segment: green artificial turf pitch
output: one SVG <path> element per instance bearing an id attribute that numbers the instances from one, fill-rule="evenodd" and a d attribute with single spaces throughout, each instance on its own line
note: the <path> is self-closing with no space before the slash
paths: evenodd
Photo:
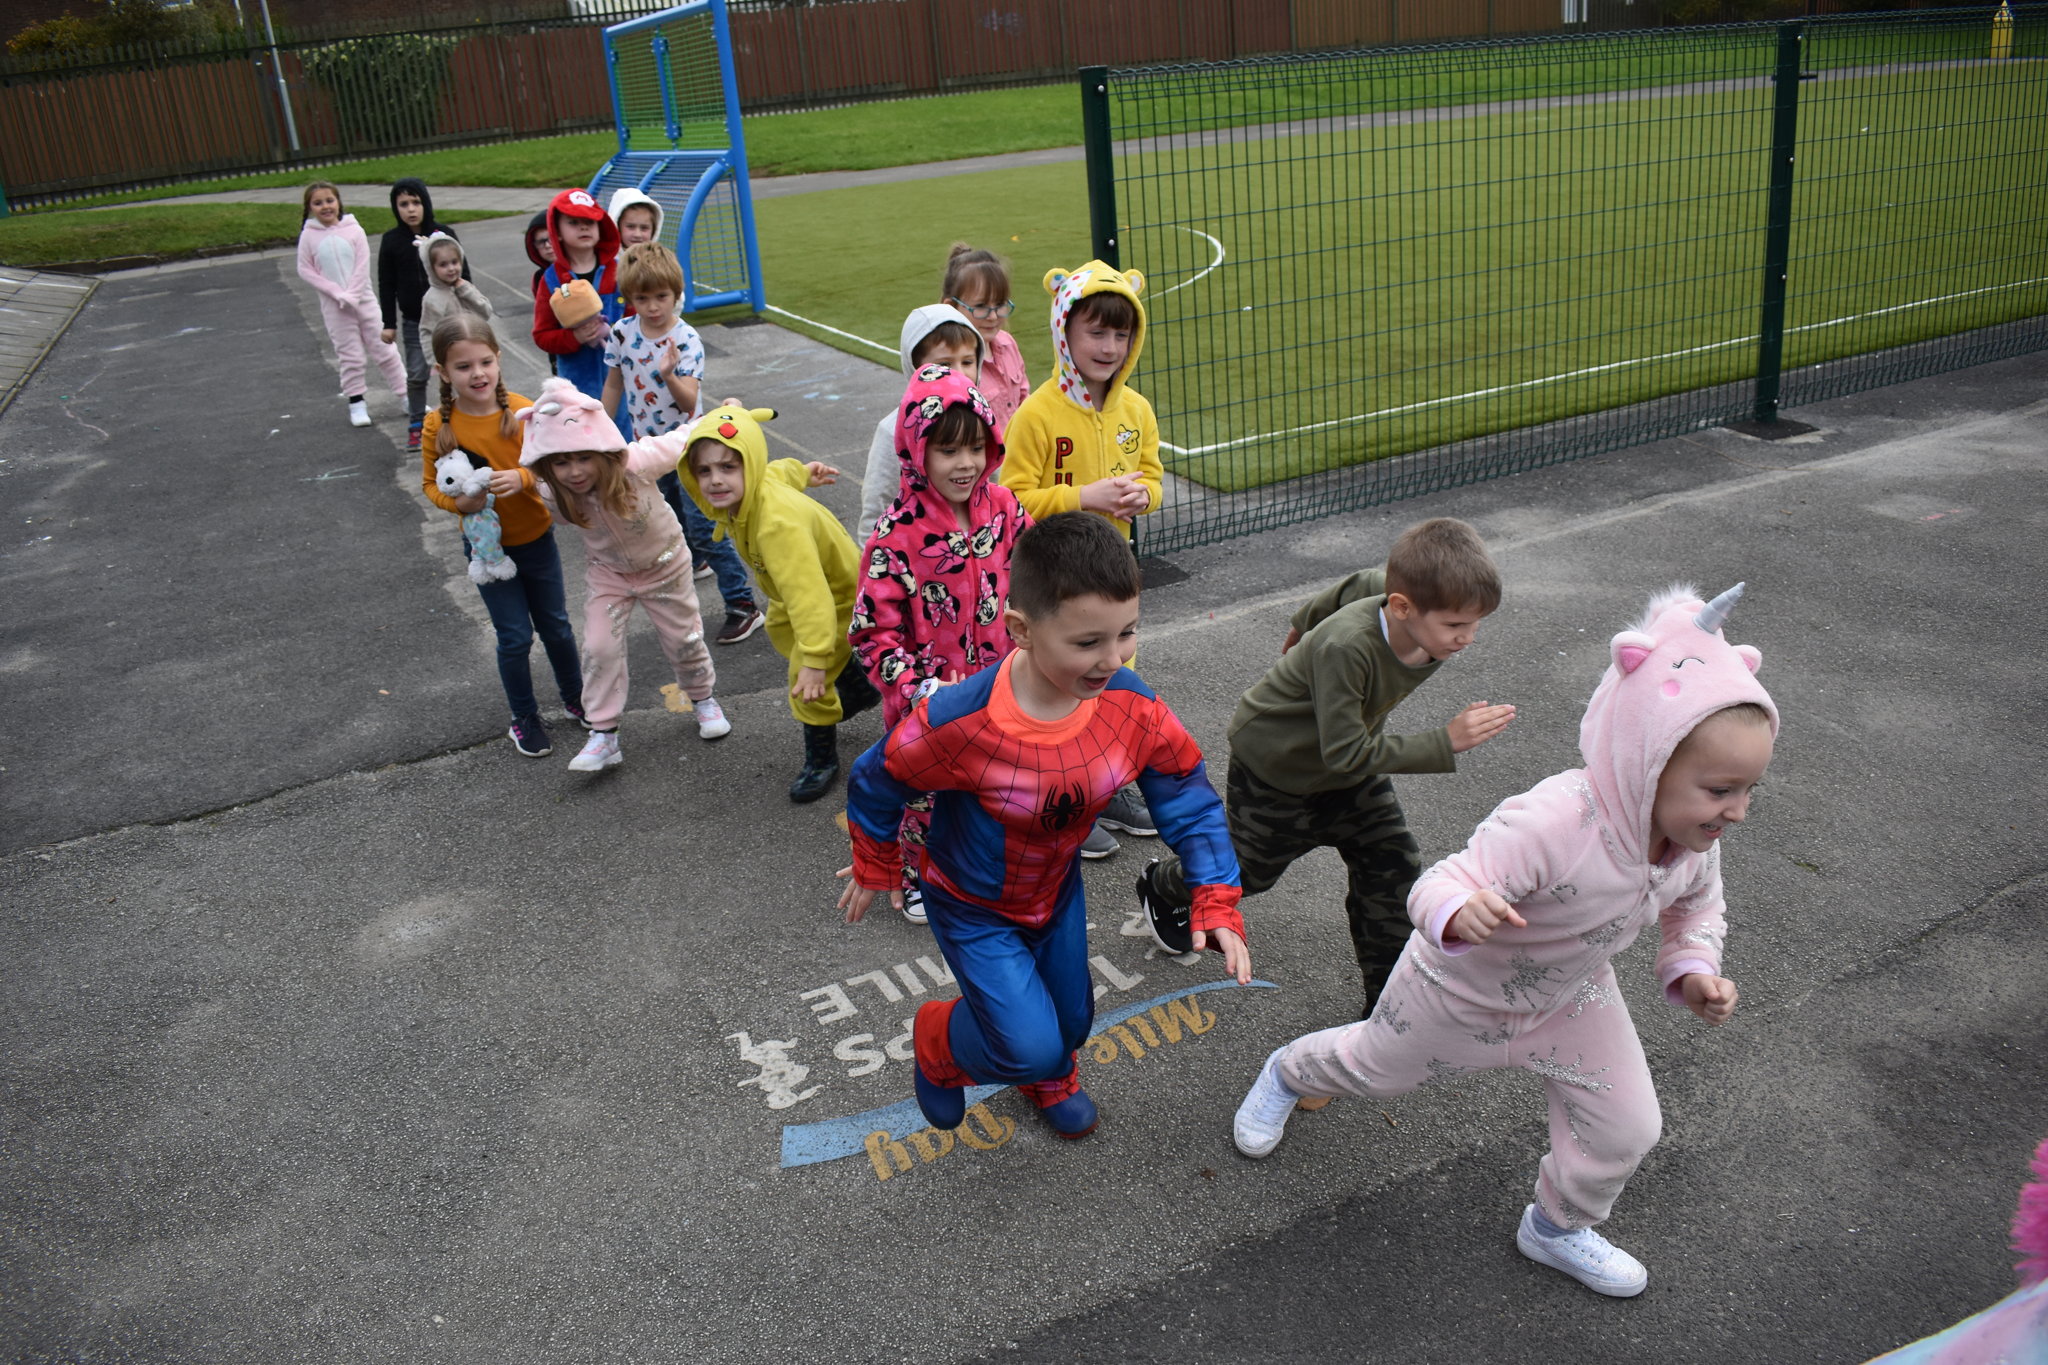
<path id="1" fill-rule="evenodd" d="M 1123 265 L 1146 273 L 1151 332 L 1135 384 L 1158 408 L 1169 469 L 1216 489 L 1237 490 L 1459 439 L 1742 379 L 1756 372 L 1773 99 L 1767 82 L 1733 90 L 1600 100 L 1292 136 L 1234 135 L 1219 145 L 1119 157 Z M 1942 66 L 1807 83 L 1801 94 L 1785 339 L 1787 368 L 2048 312 L 2048 83 L 2036 62 Z M 904 311 L 936 298 L 945 249 L 961 238 L 1008 255 L 1019 309 L 1011 324 L 1036 381 L 1047 376 L 1051 352 L 1041 274 L 1089 255 L 1082 168 L 1066 164 L 769 200 L 757 204 L 769 301 L 780 309 L 881 344 L 878 350 L 820 331 L 820 339 L 889 364 Z"/>

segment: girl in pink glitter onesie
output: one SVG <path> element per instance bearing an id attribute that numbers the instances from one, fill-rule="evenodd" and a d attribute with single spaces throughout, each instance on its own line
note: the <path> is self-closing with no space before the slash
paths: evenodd
<path id="1" fill-rule="evenodd" d="M 1648 1284 L 1645 1267 L 1596 1232 L 1630 1175 L 1661 1134 L 1660 1110 L 1642 1049 L 1610 962 L 1652 923 L 1662 930 L 1655 971 L 1668 999 L 1715 1025 L 1733 1014 L 1736 986 L 1718 973 L 1725 929 L 1718 839 L 1747 813 L 1748 800 L 1769 761 L 1778 725 L 1777 709 L 1753 675 L 1762 657 L 1754 647 L 1728 645 L 1719 629 L 1740 591 L 1740 584 L 1706 606 L 1685 586 L 1654 598 L 1639 625 L 1612 638 L 1612 660 L 1581 721 L 1583 767 L 1558 774 L 1495 808 L 1463 849 L 1419 878 L 1408 901 L 1415 929 L 1370 1019 L 1304 1036 L 1273 1052 L 1237 1114 L 1234 1135 L 1240 1151 L 1259 1158 L 1274 1150 L 1298 1098 L 1340 1096 L 1383 1098 L 1480 1070 L 1517 1067 L 1542 1077 L 1549 1100 L 1551 1144 L 1516 1236 L 1522 1253 L 1608 1295 L 1627 1298 Z"/>

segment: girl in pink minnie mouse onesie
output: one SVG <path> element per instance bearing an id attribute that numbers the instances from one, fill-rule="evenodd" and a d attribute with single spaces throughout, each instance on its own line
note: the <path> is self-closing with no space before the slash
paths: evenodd
<path id="1" fill-rule="evenodd" d="M 901 466 L 898 496 L 877 521 L 861 559 L 861 591 L 855 602 L 849 632 L 855 658 L 883 696 L 885 726 L 893 729 L 918 697 L 999 661 L 1012 647 L 1002 614 L 1007 603 L 1011 547 L 1030 522 L 1012 492 L 995 481 L 1003 459 L 1003 443 L 990 404 L 964 375 L 941 364 L 918 368 L 898 405 L 895 444 Z M 921 801 L 906 810 L 898 838 L 904 857 L 904 914 L 914 922 L 924 922 L 916 871 L 929 821 L 928 806 Z"/>
<path id="2" fill-rule="evenodd" d="M 1643 1265 L 1594 1231 L 1661 1130 L 1660 1111 L 1643 1051 L 1610 963 L 1645 927 L 1661 928 L 1655 971 L 1668 999 L 1716 1026 L 1735 1010 L 1736 986 L 1718 973 L 1725 928 L 1718 840 L 1746 816 L 1749 798 L 1769 762 L 1778 726 L 1777 708 L 1755 678 L 1759 651 L 1726 643 L 1719 629 L 1740 590 L 1739 584 L 1709 605 L 1681 586 L 1654 599 L 1638 626 L 1612 637 L 1610 666 L 1586 708 L 1579 740 L 1585 762 L 1501 803 L 1477 828 L 1465 848 L 1422 874 L 1408 900 L 1414 930 L 1369 1020 L 1300 1037 L 1272 1054 L 1237 1113 L 1234 1136 L 1240 1151 L 1259 1158 L 1274 1150 L 1298 1098 L 1386 1097 L 1481 1070 L 1516 1067 L 1542 1077 L 1549 1100 L 1551 1143 L 1516 1235 L 1521 1252 L 1607 1295 L 1631 1297 L 1648 1283 Z"/>

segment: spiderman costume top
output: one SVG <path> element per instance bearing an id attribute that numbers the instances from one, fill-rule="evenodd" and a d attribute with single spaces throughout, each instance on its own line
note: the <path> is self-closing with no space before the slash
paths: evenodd
<path id="1" fill-rule="evenodd" d="M 1193 894 L 1192 928 L 1206 931 L 1224 927 L 1243 937 L 1238 868 L 1220 802 L 1209 782 L 1200 750 L 1170 709 L 1127 667 L 1114 674 L 1102 693 L 1057 722 L 1034 719 L 1019 708 L 1009 680 L 1016 654 L 932 695 L 855 762 L 848 789 L 856 882 L 869 888 L 894 885 L 900 869 L 896 835 L 904 804 L 924 792 L 936 794 L 921 875 L 951 896 L 1035 930 L 1052 918 L 1095 818 L 1117 790 L 1135 778 L 1166 842 L 1181 856 Z"/>

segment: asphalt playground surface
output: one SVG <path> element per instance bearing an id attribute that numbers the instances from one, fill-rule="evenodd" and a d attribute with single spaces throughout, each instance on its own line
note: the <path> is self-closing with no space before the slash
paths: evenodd
<path id="1" fill-rule="evenodd" d="M 373 430 L 348 428 L 310 296 L 285 255 L 109 277 L 0 422 L 3 733 L 0 761 L 0 1358 L 9 1362 L 892 1360 L 1860 1361 L 1989 1305 L 2014 1287 L 2004 1233 L 2032 1146 L 2048 1133 L 2048 858 L 2043 858 L 2048 404 L 2038 355 L 1795 411 L 1817 434 L 1771 445 L 1719 430 L 1184 553 L 1146 594 L 1140 667 L 1224 770 L 1229 711 L 1277 648 L 1293 606 L 1428 514 L 1469 518 L 1497 549 L 1508 596 L 1475 645 L 1395 714 L 1404 729 L 1439 725 L 1468 700 L 1515 701 L 1516 724 L 1451 774 L 1397 783 L 1426 855 L 1452 850 L 1496 801 L 1575 761 L 1576 721 L 1616 632 L 1669 581 L 1750 585 L 1728 636 L 1758 646 L 1786 726 L 1765 792 L 1725 850 L 1738 1016 L 1716 1031 L 1661 1003 L 1641 944 L 1617 964 L 1663 1096 L 1666 1131 L 1605 1230 L 1651 1269 L 1641 1299 L 1606 1301 L 1516 1254 L 1512 1234 L 1544 1142 L 1541 1091 L 1517 1074 L 1302 1114 L 1263 1163 L 1231 1149 L 1229 1115 L 1268 1050 L 1358 1011 L 1335 855 L 1319 852 L 1247 908 L 1259 988 L 1219 990 L 1220 964 L 1160 958 L 1122 930 L 1148 839 L 1087 870 L 1102 1031 L 1082 1070 L 1106 1117 L 1086 1142 L 1057 1142 L 1014 1093 L 995 1094 L 951 1143 L 878 1113 L 910 1095 L 905 1022 L 919 1000 L 948 993 L 929 934 L 885 913 L 846 927 L 830 908 L 846 847 L 827 801 L 786 801 L 801 744 L 765 637 L 715 652 L 733 735 L 710 746 L 665 705 L 652 635 L 635 635 L 622 769 L 589 779 L 564 768 L 581 736 L 563 723 L 547 760 L 512 752 L 482 609 L 461 568 L 454 521 L 423 501 L 396 400 L 372 393 Z M 824 500 L 850 520 L 867 439 L 899 376 L 766 325 L 707 328 L 711 391 L 779 407 L 773 450 L 846 466 Z M 464 226 L 481 282 L 523 343 L 528 273 L 515 219 Z M 507 346 L 508 381 L 531 394 L 540 371 L 529 346 Z M 846 757 L 879 736 L 872 713 L 847 726 Z M 560 529 L 575 612 L 581 552 Z"/>

